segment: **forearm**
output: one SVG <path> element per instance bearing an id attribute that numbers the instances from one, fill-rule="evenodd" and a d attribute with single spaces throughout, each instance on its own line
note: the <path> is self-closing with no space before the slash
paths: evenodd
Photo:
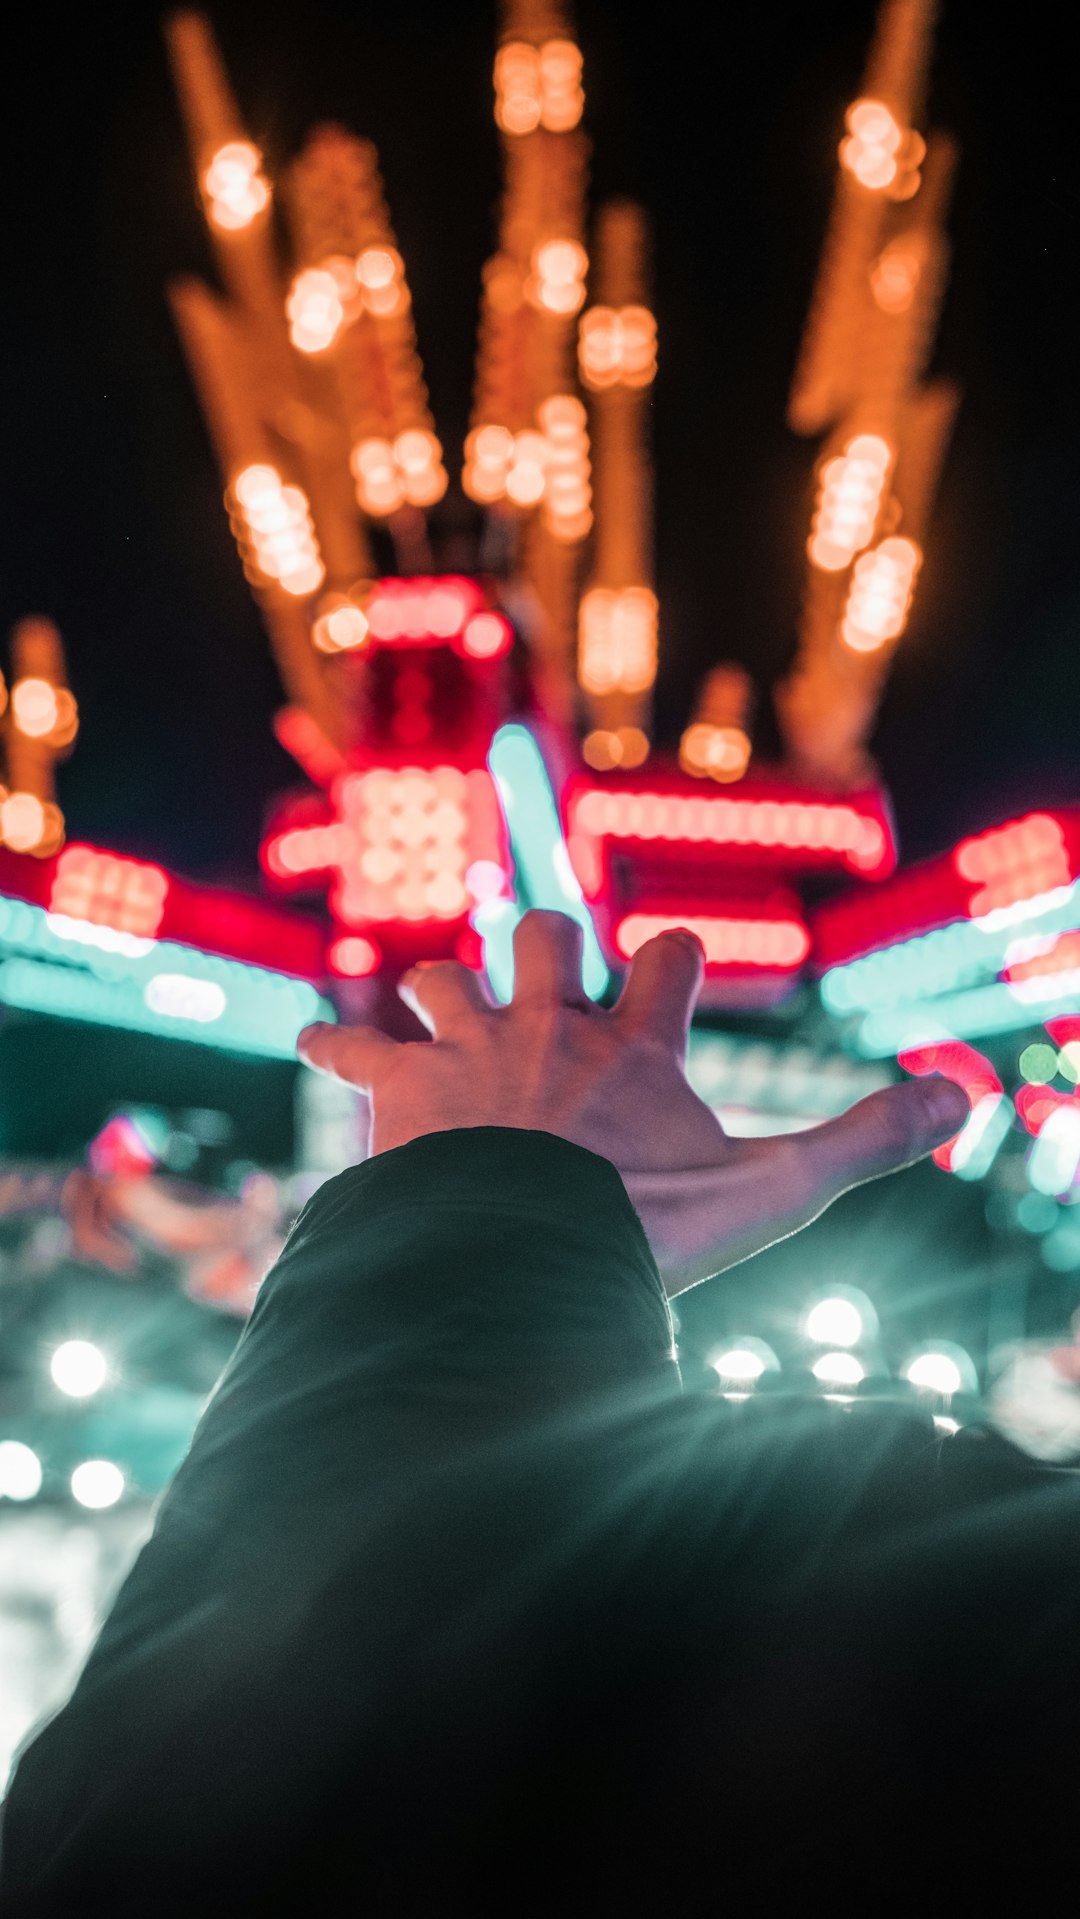
<path id="1" fill-rule="evenodd" d="M 328 1182 L 307 1207 L 270 1276 L 156 1517 L 154 1532 L 119 1596 L 70 1703 L 30 1748 L 13 1783 L 4 1873 L 20 1891 L 39 1864 L 61 1873 L 71 1844 L 93 1857 L 93 1829 L 79 1837 L 88 1794 L 105 1844 L 138 1827 L 137 1806 L 155 1823 L 155 1846 L 182 1850 L 193 1809 L 209 1834 L 244 1810 L 229 1804 L 222 1782 L 259 1776 L 258 1818 L 287 1819 L 296 1755 L 278 1750 L 318 1712 L 337 1711 L 337 1670 L 357 1642 L 377 1665 L 423 1581 L 447 1486 L 461 1483 L 477 1456 L 501 1452 L 530 1423 L 561 1420 L 570 1406 L 634 1387 L 677 1391 L 669 1316 L 646 1242 L 612 1166 L 550 1135 L 482 1129 L 425 1137 Z M 169 1828 L 169 1778 L 183 1778 L 186 1797 Z"/>

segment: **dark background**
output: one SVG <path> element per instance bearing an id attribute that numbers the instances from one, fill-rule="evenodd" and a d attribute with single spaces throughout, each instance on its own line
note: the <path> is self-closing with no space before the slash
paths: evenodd
<path id="1" fill-rule="evenodd" d="M 75 13 L 21 9 L 22 65 L 4 104 L 10 129 L 2 341 L 4 627 L 31 610 L 54 616 L 64 636 L 83 728 L 59 786 L 71 833 L 209 879 L 253 881 L 264 805 L 296 772 L 270 735 L 280 687 L 222 512 L 220 484 L 164 299 L 169 274 L 213 270 L 160 35 L 161 8 L 117 5 Z M 654 217 L 661 360 L 655 396 L 662 656 L 655 717 L 661 746 L 678 738 L 700 670 L 721 657 L 743 659 L 762 686 L 761 746 L 770 746 L 769 685 L 791 656 L 816 449 L 784 428 L 785 398 L 830 202 L 843 109 L 855 94 L 875 14 L 867 0 L 813 6 L 674 10 L 667 19 L 589 0 L 578 7 L 596 198 L 623 191 L 642 197 Z M 1078 179 L 1072 68 L 1041 22 L 993 31 L 986 8 L 952 0 L 939 27 L 929 119 L 957 134 L 963 151 L 953 215 L 954 266 L 934 363 L 966 389 L 910 628 L 901 644 L 874 745 L 895 798 L 904 857 L 918 857 L 1028 805 L 1077 798 L 1075 701 L 1080 603 L 1077 341 Z M 335 117 L 376 141 L 411 285 L 437 424 L 455 476 L 467 418 L 480 265 L 492 247 L 499 172 L 489 81 L 496 22 L 492 5 L 399 0 L 391 7 L 261 2 L 210 8 L 251 133 L 275 176 L 317 118 Z"/>

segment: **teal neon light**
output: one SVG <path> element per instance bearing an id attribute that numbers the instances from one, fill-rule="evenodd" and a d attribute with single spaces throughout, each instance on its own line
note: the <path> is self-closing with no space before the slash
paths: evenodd
<path id="1" fill-rule="evenodd" d="M 511 997 L 513 982 L 512 934 L 514 925 L 528 906 L 556 910 L 576 920 L 583 931 L 583 985 L 590 998 L 599 999 L 606 990 L 610 977 L 589 911 L 572 868 L 562 832 L 554 794 L 537 742 L 525 726 L 511 723 L 495 733 L 488 755 L 488 765 L 505 814 L 515 865 L 519 903 L 491 902 L 473 912 L 472 924 L 485 940 L 485 960 L 494 993 L 505 1002 Z M 510 903 L 513 919 L 505 910 Z M 489 961 L 488 941 L 493 945 Z"/>
<path id="2" fill-rule="evenodd" d="M 1080 1010 L 1080 997 L 1074 989 L 1065 990 L 1050 976 L 1025 982 L 1023 1000 L 1005 982 L 940 996 L 921 1003 L 906 1003 L 871 1013 L 860 1023 L 854 1038 L 855 1049 L 864 1057 L 872 1058 L 898 1054 L 905 1049 L 949 1038 L 967 1038 L 1022 1029 L 1040 1024 L 1051 1011 Z"/>
<path id="3" fill-rule="evenodd" d="M 293 1058 L 298 1032 L 313 1019 L 335 1020 L 334 1010 L 309 982 L 170 942 L 137 939 L 78 923 L 55 919 L 38 906 L 0 896 L 0 1002 L 26 1010 L 192 1041 L 225 1050 L 283 1059 Z"/>
<path id="4" fill-rule="evenodd" d="M 1076 930 L 1080 923 L 1080 886 L 1073 884 L 1065 897 L 1043 912 L 1030 915 L 1021 922 L 991 928 L 966 920 L 883 948 L 860 959 L 829 970 L 821 979 L 821 997 L 828 1011 L 838 1014 L 891 1007 L 920 993 L 930 996 L 979 985 L 991 979 L 1002 969 L 1008 948 L 1019 939 Z"/>

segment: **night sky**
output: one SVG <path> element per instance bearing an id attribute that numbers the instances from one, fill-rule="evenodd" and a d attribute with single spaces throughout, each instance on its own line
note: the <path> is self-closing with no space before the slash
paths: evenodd
<path id="1" fill-rule="evenodd" d="M 83 727 L 59 783 L 70 834 L 206 878 L 253 884 L 265 805 L 296 773 L 270 734 L 281 688 L 227 528 L 217 471 L 164 301 L 169 275 L 213 271 L 154 6 L 22 11 L 22 77 L 4 103 L 16 136 L 8 176 L 3 327 L 3 626 L 40 611 L 60 624 Z M 762 687 L 761 745 L 770 747 L 769 687 L 793 649 L 816 445 L 786 432 L 784 405 L 830 202 L 843 110 L 855 93 L 874 18 L 869 0 L 789 8 L 665 9 L 650 24 L 625 5 L 590 0 L 577 9 L 593 155 L 593 200 L 625 191 L 643 199 L 655 221 L 660 370 L 654 396 L 662 653 L 656 712 L 657 742 L 674 745 L 701 670 L 722 657 L 743 660 Z M 953 2 L 939 29 L 929 120 L 960 138 L 961 163 L 951 223 L 954 265 L 932 369 L 960 379 L 965 391 L 910 630 L 901 643 L 874 745 L 895 800 L 904 858 L 926 855 L 1023 807 L 1080 797 L 1075 744 L 1080 628 L 1080 409 L 1076 376 L 1079 200 L 1073 69 L 1045 34 L 992 33 L 986 7 Z M 335 118 L 376 142 L 410 282 L 437 426 L 455 475 L 468 413 L 480 267 L 492 246 L 499 176 L 490 87 L 495 9 L 466 2 L 283 6 L 264 2 L 210 8 L 241 104 L 273 179 L 316 119 Z"/>

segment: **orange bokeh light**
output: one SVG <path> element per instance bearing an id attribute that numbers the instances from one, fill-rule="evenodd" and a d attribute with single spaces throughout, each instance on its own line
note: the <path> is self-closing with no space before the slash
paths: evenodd
<path id="1" fill-rule="evenodd" d="M 841 455 L 829 460 L 821 469 L 819 495 L 808 550 L 812 563 L 824 571 L 840 571 L 847 567 L 856 553 L 871 541 L 893 457 L 892 449 L 881 436 L 866 434 L 852 438 Z"/>
<path id="2" fill-rule="evenodd" d="M 897 637 L 904 629 L 922 556 L 916 543 L 906 538 L 892 537 L 884 541 L 875 549 L 862 555 L 856 562 L 840 631 L 842 640 L 851 650 L 864 653 L 875 651 Z"/>
<path id="3" fill-rule="evenodd" d="M 157 866 L 112 855 L 77 843 L 66 848 L 58 861 L 50 891 L 49 912 L 104 926 L 140 937 L 153 938 L 159 932 L 169 888 L 169 876 Z"/>
<path id="4" fill-rule="evenodd" d="M 580 122 L 585 97 L 581 86 L 582 56 L 576 45 L 568 39 L 553 39 L 539 47 L 523 42 L 511 41 L 499 48 L 494 65 L 495 119 L 502 132 L 521 136 L 542 127 L 551 132 L 569 131 Z"/>
<path id="5" fill-rule="evenodd" d="M 250 142 L 228 142 L 216 152 L 204 174 L 202 183 L 207 200 L 209 216 L 215 225 L 225 231 L 238 231 L 247 226 L 269 204 L 270 188 L 262 173 L 262 155 Z"/>
<path id="6" fill-rule="evenodd" d="M 842 165 L 865 187 L 876 190 L 888 187 L 897 175 L 897 153 L 904 136 L 888 108 L 880 101 L 860 99 L 849 108 L 846 117 L 848 136 L 841 144 L 839 151 Z"/>
<path id="7" fill-rule="evenodd" d="M 638 390 L 651 383 L 656 373 L 656 323 L 652 314 L 642 306 L 628 306 L 617 310 L 606 307 L 594 307 L 582 314 L 579 330 L 578 350 L 579 368 L 583 384 L 590 390 L 603 391 L 618 386 Z"/>
<path id="8" fill-rule="evenodd" d="M 658 603 L 654 592 L 642 586 L 619 589 L 593 588 L 582 597 L 579 616 L 578 680 L 584 691 L 600 697 L 616 691 L 635 694 L 647 691 L 656 680 Z"/>
<path id="9" fill-rule="evenodd" d="M 568 317 L 578 312 L 583 305 L 586 296 L 584 282 L 589 263 L 585 248 L 572 239 L 559 237 L 544 241 L 534 249 L 531 264 L 531 275 L 526 288 L 526 296 L 534 306 L 555 316 Z"/>
<path id="10" fill-rule="evenodd" d="M 237 504 L 260 571 L 294 597 L 305 597 L 319 588 L 326 574 L 320 557 L 307 498 L 300 487 L 284 486 L 275 468 L 267 465 L 255 465 L 244 469 L 232 484 L 232 496 Z"/>

